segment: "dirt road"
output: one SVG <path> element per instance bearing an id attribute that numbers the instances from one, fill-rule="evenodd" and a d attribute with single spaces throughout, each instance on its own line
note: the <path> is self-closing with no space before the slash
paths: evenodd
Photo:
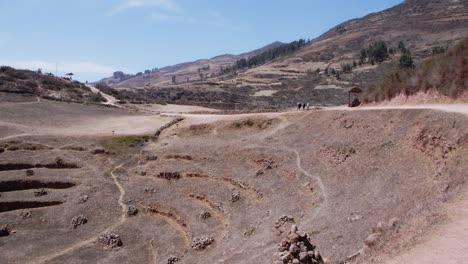
<path id="1" fill-rule="evenodd" d="M 460 113 L 468 115 L 468 104 L 431 104 L 427 105 L 413 105 L 391 106 L 368 106 L 356 108 L 350 108 L 346 106 L 335 107 L 327 108 L 327 110 L 347 110 L 351 111 L 374 110 L 381 110 L 404 109 L 429 109 L 447 112 Z"/>

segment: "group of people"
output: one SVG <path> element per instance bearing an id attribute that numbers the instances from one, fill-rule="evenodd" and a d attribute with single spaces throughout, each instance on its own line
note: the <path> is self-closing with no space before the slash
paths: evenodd
<path id="1" fill-rule="evenodd" d="M 298 110 L 304 109 L 305 110 L 309 110 L 310 108 L 310 103 L 302 103 L 298 102 L 297 104 Z"/>

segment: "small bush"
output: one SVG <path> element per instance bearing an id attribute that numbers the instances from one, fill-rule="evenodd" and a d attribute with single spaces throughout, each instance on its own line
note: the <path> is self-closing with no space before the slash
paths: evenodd
<path id="1" fill-rule="evenodd" d="M 353 66 L 350 64 L 346 64 L 342 65 L 342 71 L 345 73 L 351 73 L 353 69 Z"/>
<path id="2" fill-rule="evenodd" d="M 405 53 L 400 57 L 399 64 L 401 68 L 414 68 L 414 63 L 412 57 L 410 53 Z"/>
<path id="3" fill-rule="evenodd" d="M 447 51 L 447 47 L 439 46 L 437 46 L 432 49 L 432 53 L 433 55 L 442 54 L 446 52 Z"/>

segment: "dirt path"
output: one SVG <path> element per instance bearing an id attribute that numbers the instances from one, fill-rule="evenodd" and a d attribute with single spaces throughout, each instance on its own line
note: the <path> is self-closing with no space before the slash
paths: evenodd
<path id="1" fill-rule="evenodd" d="M 124 224 L 127 219 L 127 213 L 128 207 L 123 201 L 124 197 L 126 193 L 125 190 L 114 173 L 117 169 L 119 169 L 123 168 L 123 163 L 114 168 L 110 173 L 111 176 L 120 193 L 118 200 L 118 204 L 119 204 L 122 210 L 121 211 L 121 216 L 119 222 L 117 222 L 108 228 L 106 231 L 109 231 L 123 224 Z"/>
<path id="2" fill-rule="evenodd" d="M 1 138 L 0 137 L 0 141 L 16 138 L 20 137 L 29 136 L 35 136 L 40 134 L 31 134 L 23 133 L 21 134 L 12 135 Z"/>
<path id="3" fill-rule="evenodd" d="M 350 108 L 345 106 L 326 108 L 326 110 L 342 110 L 353 111 L 374 110 L 381 110 L 404 109 L 420 109 L 435 110 L 454 113 L 459 113 L 463 114 L 468 115 L 468 104 L 430 104 L 428 105 L 412 105 L 390 106 L 367 106 L 355 108 Z"/>
<path id="4" fill-rule="evenodd" d="M 121 209 L 121 216 L 118 222 L 111 224 L 104 232 L 110 231 L 124 224 L 127 219 L 127 215 L 126 213 L 128 209 L 127 205 L 123 201 L 125 194 L 125 190 L 118 180 L 117 176 L 113 173 L 118 169 L 123 168 L 123 163 L 113 168 L 110 174 L 120 193 L 118 200 L 118 204 L 120 205 Z M 93 243 L 97 241 L 97 236 L 81 241 L 66 248 L 60 251 L 52 253 L 53 254 L 46 255 L 35 260 L 31 263 L 46 263 L 49 261 L 69 253 L 74 251 L 87 245 Z"/>
<path id="5" fill-rule="evenodd" d="M 311 220 L 315 219 L 318 214 L 323 210 L 323 208 L 327 206 L 328 200 L 328 194 L 321 178 L 321 177 L 308 173 L 302 166 L 302 161 L 300 155 L 298 151 L 294 149 L 289 149 L 294 152 L 296 156 L 296 164 L 298 169 L 305 175 L 315 180 L 320 190 L 321 195 L 323 200 L 322 201 L 318 206 L 314 208 L 314 212 L 312 218 L 311 216 Z"/>
<path id="6" fill-rule="evenodd" d="M 92 92 L 96 94 L 100 93 L 107 101 L 102 104 L 108 105 L 117 106 L 115 107 L 123 108 L 122 106 L 118 104 L 118 100 L 116 98 L 101 91 L 95 87 L 90 85 L 87 85 L 87 87 L 91 89 Z"/>

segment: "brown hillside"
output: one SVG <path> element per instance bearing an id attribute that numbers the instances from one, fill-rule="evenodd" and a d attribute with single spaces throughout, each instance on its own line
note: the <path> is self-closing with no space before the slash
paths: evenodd
<path id="1" fill-rule="evenodd" d="M 187 78 L 192 81 L 200 79 L 200 73 L 209 77 L 215 73 L 219 73 L 221 67 L 225 67 L 235 63 L 238 59 L 251 57 L 275 47 L 282 45 L 283 43 L 279 42 L 275 42 L 256 50 L 238 55 L 227 54 L 214 57 L 210 59 L 203 59 L 191 62 L 183 63 L 172 66 L 165 67 L 149 74 L 145 74 L 141 76 L 135 76 L 126 80 L 121 80 L 113 78 L 108 78 L 101 81 L 100 82 L 117 87 L 121 87 L 125 88 L 132 87 L 132 88 L 143 87 L 147 84 L 156 85 L 167 85 L 172 83 L 172 76 L 176 75 L 179 82 L 186 82 Z M 209 69 L 205 68 L 209 65 Z"/>
<path id="2" fill-rule="evenodd" d="M 415 69 L 403 70 L 399 69 L 384 80 L 381 84 L 371 88 L 368 92 L 367 101 L 378 101 L 389 100 L 400 94 L 407 96 L 414 95 L 419 92 L 424 92 L 435 91 L 442 95 L 456 99 L 468 91 L 468 39 L 466 39 L 444 54 L 436 55 L 424 62 Z"/>
<path id="3" fill-rule="evenodd" d="M 56 100 L 65 101 L 96 103 L 106 102 L 106 99 L 102 95 L 94 93 L 85 85 L 77 81 L 73 81 L 51 75 L 39 73 L 27 70 L 18 70 L 10 67 L 2 66 L 0 69 L 0 97 L 5 100 L 18 100 L 21 98 L 13 95 L 23 95 L 23 100 L 32 97 L 39 97 Z"/>

